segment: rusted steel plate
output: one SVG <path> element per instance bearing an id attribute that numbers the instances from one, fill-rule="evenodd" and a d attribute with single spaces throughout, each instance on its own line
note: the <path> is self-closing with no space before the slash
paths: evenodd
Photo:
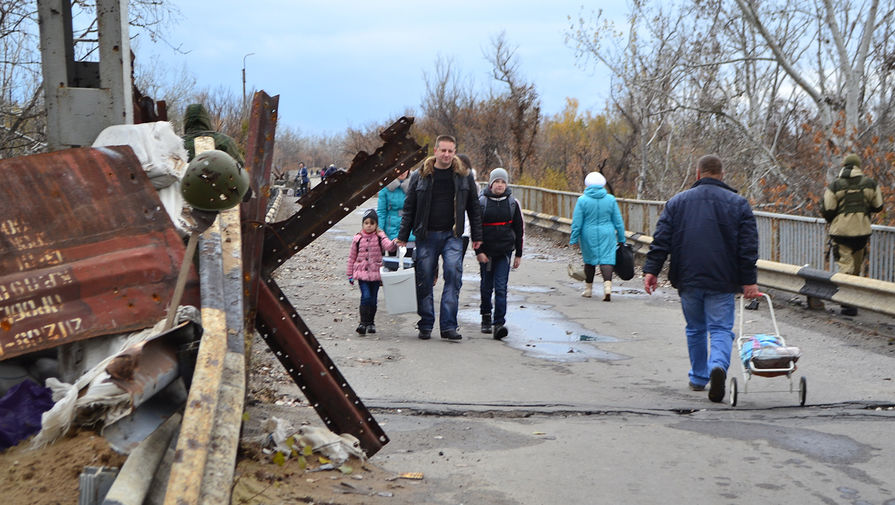
<path id="1" fill-rule="evenodd" d="M 246 166 L 250 175 L 253 196 L 249 202 L 243 203 L 240 207 L 242 226 L 245 318 L 245 328 L 248 335 L 253 330 L 257 304 L 258 283 L 260 282 L 266 209 L 270 195 L 270 176 L 274 150 L 274 142 L 279 95 L 271 97 L 262 91 L 258 91 L 254 95 L 247 139 Z M 252 339 L 246 339 L 247 347 Z"/>
<path id="2" fill-rule="evenodd" d="M 388 443 L 389 439 L 328 356 L 313 334 L 289 302 L 286 296 L 271 278 L 259 285 L 259 299 L 256 326 L 261 335 L 330 430 L 336 433 L 349 433 L 357 437 L 367 456 L 371 456 Z"/>
<path id="3" fill-rule="evenodd" d="M 102 149 L 80 148 L 0 161 L 0 247 L 0 360 L 22 354 L 100 335 L 136 330 L 152 325 L 164 317 L 166 303 L 172 294 L 184 247 L 138 160 L 129 147 L 117 146 Z M 196 277 L 194 273 L 185 300 L 195 300 Z"/>
<path id="4" fill-rule="evenodd" d="M 371 155 L 361 151 L 357 154 L 347 172 L 339 172 L 315 187 L 298 201 L 303 207 L 287 220 L 272 224 L 267 231 L 264 243 L 263 271 L 266 277 L 284 262 L 376 193 L 386 184 L 424 159 L 427 153 L 427 147 L 420 147 L 408 134 L 414 118 L 403 117 L 379 135 L 386 142 Z"/>

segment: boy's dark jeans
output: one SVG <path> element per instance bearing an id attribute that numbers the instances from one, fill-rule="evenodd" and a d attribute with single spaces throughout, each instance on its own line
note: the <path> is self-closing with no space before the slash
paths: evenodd
<path id="1" fill-rule="evenodd" d="M 506 254 L 490 257 L 488 263 L 480 263 L 481 281 L 480 289 L 481 297 L 480 314 L 492 314 L 492 292 L 493 294 L 493 325 L 504 325 L 507 307 L 507 292 L 508 278 L 512 263 L 513 251 Z"/>

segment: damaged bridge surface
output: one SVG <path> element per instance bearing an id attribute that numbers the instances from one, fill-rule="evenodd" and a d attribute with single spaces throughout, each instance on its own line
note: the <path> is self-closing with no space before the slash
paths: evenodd
<path id="1" fill-rule="evenodd" d="M 567 265 L 581 257 L 528 227 L 521 267 L 510 273 L 507 321 L 510 336 L 499 342 L 479 331 L 478 263 L 467 253 L 459 306 L 460 344 L 416 338 L 416 314 L 377 313 L 376 335 L 356 336 L 358 290 L 343 280 L 349 238 L 358 231 L 364 209 L 377 207 L 373 198 L 308 246 L 304 255 L 288 261 L 274 274 L 281 288 L 300 308 L 307 326 L 316 328 L 319 340 L 391 439 L 373 462 L 393 472 L 420 472 L 425 475 L 419 486 L 404 483 L 389 503 L 540 505 L 544 504 L 621 502 L 643 504 L 694 503 L 749 505 L 755 503 L 860 503 L 891 505 L 895 497 L 889 470 L 895 462 L 895 443 L 888 434 L 895 416 L 892 372 L 895 361 L 892 320 L 863 313 L 855 320 L 790 304 L 791 294 L 772 292 L 777 318 L 788 343 L 802 349 L 793 393 L 786 377 L 752 379 L 745 394 L 740 365 L 734 359 L 728 378 L 739 378 L 739 406 L 709 402 L 706 393 L 687 388 L 688 357 L 678 293 L 663 281 L 658 294 L 645 295 L 640 278 L 614 282 L 611 302 L 580 297 L 582 283 L 567 276 Z M 300 390 L 285 383 L 272 401 L 248 408 L 252 417 L 267 415 L 286 417 L 297 423 L 315 416 Z M 760 332 L 771 326 L 765 306 L 747 313 L 747 324 Z M 808 403 L 799 407 L 798 378 L 808 379 Z M 310 496 L 320 503 L 346 500 L 321 492 Z M 269 359 L 255 366 L 256 370 L 276 360 L 272 353 L 258 352 Z"/>

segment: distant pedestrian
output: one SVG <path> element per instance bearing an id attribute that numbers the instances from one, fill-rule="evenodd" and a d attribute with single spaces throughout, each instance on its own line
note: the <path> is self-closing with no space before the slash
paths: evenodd
<path id="1" fill-rule="evenodd" d="M 615 198 L 605 190 L 606 178 L 598 172 L 590 172 L 585 179 L 586 189 L 578 199 L 574 208 L 569 245 L 579 245 L 584 265 L 585 279 L 585 289 L 581 296 L 590 298 L 597 266 L 599 266 L 603 283 L 603 301 L 611 302 L 611 281 L 615 263 L 617 244 L 626 242 L 623 219 Z"/>
<path id="2" fill-rule="evenodd" d="M 378 219 L 377 212 L 373 209 L 367 209 L 363 214 L 361 231 L 354 236 L 350 248 L 347 266 L 347 272 L 349 283 L 353 285 L 357 280 L 361 295 L 359 310 L 360 316 L 360 322 L 356 329 L 357 333 L 361 335 L 376 333 L 375 322 L 378 294 L 381 281 L 380 269 L 382 265 L 382 259 L 386 251 L 394 250 L 396 246 L 378 226 Z"/>
<path id="3" fill-rule="evenodd" d="M 709 385 L 708 398 L 715 403 L 724 399 L 726 378 L 734 336 L 735 294 L 741 291 L 747 299 L 761 296 L 757 284 L 758 235 L 756 221 L 748 201 L 723 182 L 722 162 L 716 155 L 705 155 L 697 161 L 697 180 L 690 189 L 676 195 L 667 201 L 657 224 L 643 270 L 645 291 L 650 294 L 657 289 L 657 277 L 667 257 L 671 256 L 668 278 L 679 294 L 686 323 L 686 332 L 690 363 L 689 386 L 691 390 L 702 391 Z"/>
<path id="4" fill-rule="evenodd" d="M 821 204 L 822 215 L 830 225 L 829 232 L 833 254 L 839 272 L 859 276 L 865 259 L 871 231 L 870 214 L 882 211 L 883 201 L 880 189 L 876 181 L 864 175 L 861 169 L 861 160 L 856 154 L 850 154 L 845 157 L 837 178 L 825 190 Z M 841 305 L 841 313 L 845 315 L 857 316 L 857 307 Z"/>
<path id="5" fill-rule="evenodd" d="M 479 199 L 482 210 L 482 224 L 483 236 L 481 246 L 475 250 L 480 266 L 481 280 L 480 285 L 481 299 L 480 308 L 482 333 L 493 333 L 494 339 L 503 339 L 508 333 L 506 325 L 508 279 L 511 268 L 518 268 L 521 263 L 524 233 L 524 223 L 519 202 L 512 196 L 512 190 L 508 187 L 509 175 L 503 168 L 496 168 L 490 172 L 488 188 L 483 189 Z"/>
<path id="6" fill-rule="evenodd" d="M 394 180 L 381 189 L 377 196 L 377 211 L 380 221 L 380 227 L 390 239 L 395 240 L 400 230 L 404 204 L 410 183 L 409 176 L 409 171 L 404 171 Z M 407 254 L 411 257 L 415 243 L 415 237 L 411 231 L 407 243 Z"/>
<path id="7" fill-rule="evenodd" d="M 338 170 L 334 164 L 330 164 L 329 166 L 325 168 L 321 174 L 321 181 L 325 181 L 326 179 L 330 177 L 338 171 L 336 170 Z"/>
<path id="8" fill-rule="evenodd" d="M 299 162 L 297 178 L 299 182 L 299 196 L 302 196 L 308 192 L 309 190 L 310 179 L 308 170 L 303 162 Z"/>
<path id="9" fill-rule="evenodd" d="M 463 338 L 458 331 L 457 319 L 460 289 L 462 284 L 462 232 L 468 215 L 473 249 L 479 249 L 482 240 L 481 211 L 477 196 L 477 187 L 470 171 L 456 155 L 457 141 L 450 135 L 439 135 L 435 142 L 435 154 L 424 161 L 421 168 L 412 174 L 405 202 L 401 228 L 396 243 L 400 246 L 405 246 L 412 231 L 416 238 L 415 270 L 419 321 L 417 325 L 420 339 L 429 339 L 435 323 L 433 285 L 438 257 L 442 257 L 445 281 L 441 297 L 439 320 L 441 338 L 458 343 Z"/>

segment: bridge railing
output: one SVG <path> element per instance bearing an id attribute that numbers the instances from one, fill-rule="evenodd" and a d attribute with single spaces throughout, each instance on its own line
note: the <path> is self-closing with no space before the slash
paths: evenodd
<path id="1" fill-rule="evenodd" d="M 816 218 L 755 211 L 759 235 L 759 257 L 764 260 L 834 272 L 836 268 L 827 244 L 828 239 L 826 222 L 821 218 Z M 513 193 L 525 210 L 567 219 L 572 219 L 575 204 L 580 194 L 527 186 L 511 185 Z M 895 227 L 873 225 L 868 256 L 867 276 L 873 279 L 895 283 Z M 665 201 L 654 201 L 617 198 L 624 219 L 626 230 L 651 236 L 664 206 Z"/>

